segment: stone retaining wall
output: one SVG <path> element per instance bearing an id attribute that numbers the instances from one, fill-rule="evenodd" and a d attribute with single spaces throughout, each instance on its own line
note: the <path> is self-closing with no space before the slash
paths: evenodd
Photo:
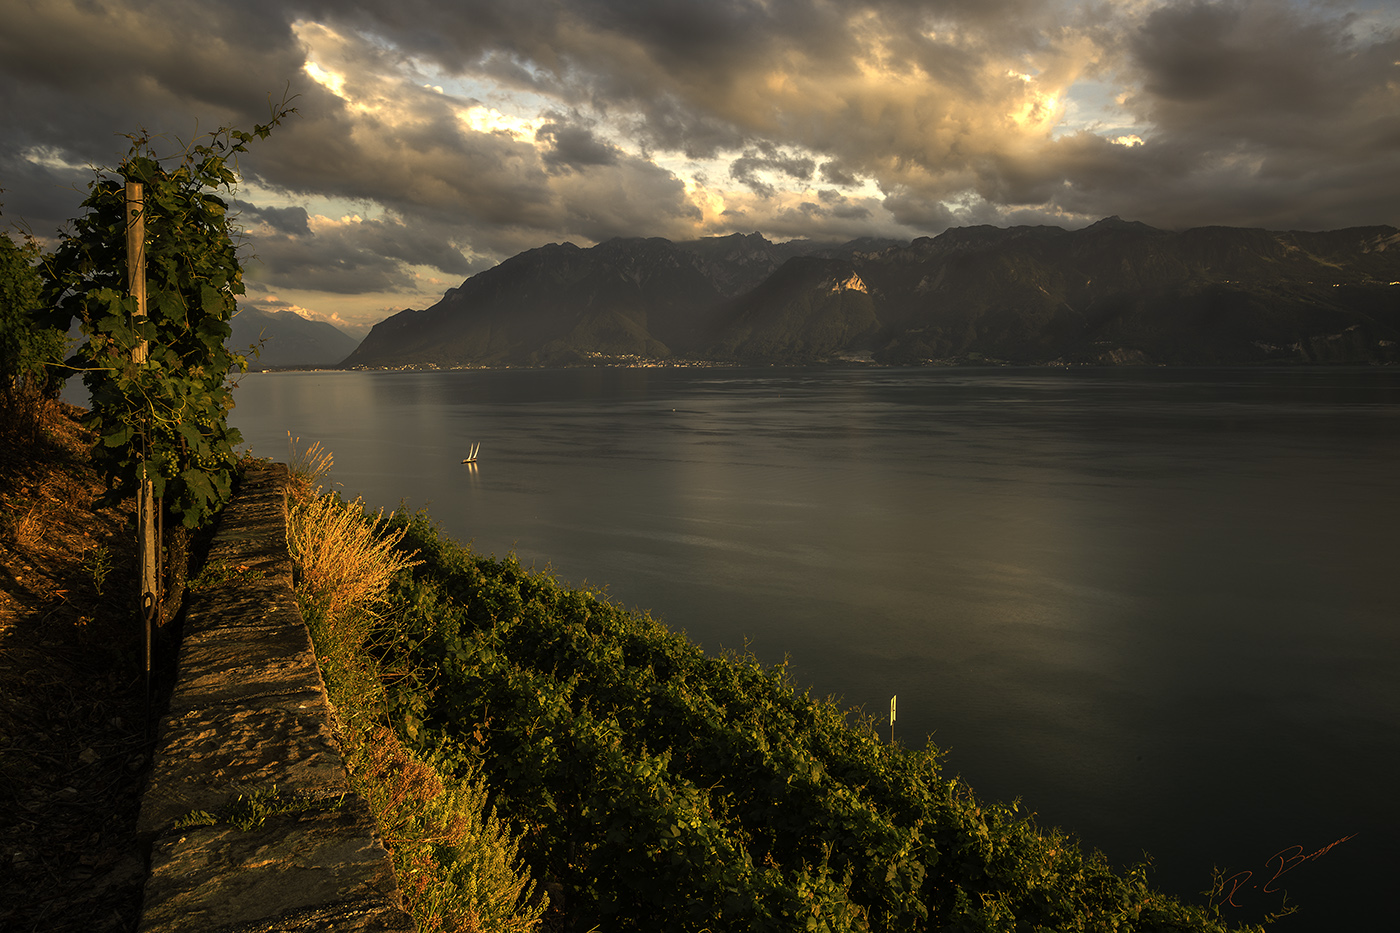
<path id="1" fill-rule="evenodd" d="M 331 712 L 309 636 L 294 599 L 286 533 L 286 466 L 271 464 L 248 472 L 236 497 L 224 510 L 206 565 L 228 574 L 226 581 L 192 595 L 179 656 L 179 670 L 168 713 L 160 722 L 150 784 L 143 798 L 137 832 L 151 845 L 151 866 L 145 889 L 141 933 L 291 931 L 412 931 L 412 920 L 402 909 L 388 854 L 378 839 L 366 803 L 351 791 L 332 729 Z M 274 794 L 285 806 L 248 830 L 228 824 L 229 808 L 242 796 Z M 178 823 L 201 811 L 216 816 L 215 824 L 178 828 Z"/>

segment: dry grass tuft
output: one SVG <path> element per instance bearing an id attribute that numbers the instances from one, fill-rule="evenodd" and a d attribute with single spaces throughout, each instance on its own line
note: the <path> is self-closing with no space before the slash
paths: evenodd
<path id="1" fill-rule="evenodd" d="M 369 803 L 382 837 L 393 857 L 400 888 L 420 933 L 527 933 L 538 928 L 547 903 L 519 863 L 519 840 L 497 816 L 478 765 L 424 759 L 404 746 L 394 731 L 384 726 L 387 713 L 382 669 L 366 645 L 379 620 L 376 615 L 394 576 L 417 563 L 396 549 L 407 529 L 385 531 L 383 513 L 366 515 L 361 499 L 346 504 L 337 495 L 320 493 L 332 459 L 316 443 L 291 463 L 294 480 L 288 535 L 290 549 L 299 571 L 298 594 L 344 737 L 343 748 L 353 786 Z"/>
<path id="2" fill-rule="evenodd" d="M 34 550 L 41 540 L 45 526 L 43 501 L 6 503 L 6 524 L 9 535 L 17 548 L 26 551 Z"/>
<path id="3" fill-rule="evenodd" d="M 290 451 L 289 466 L 292 482 L 292 493 L 295 500 L 305 500 L 320 495 L 322 489 L 329 481 L 329 475 L 333 465 L 333 455 L 318 442 L 313 443 L 308 447 L 302 450 L 300 437 L 294 437 L 288 431 L 288 439 Z"/>
<path id="4" fill-rule="evenodd" d="M 291 555 L 301 569 L 301 586 L 307 597 L 329 617 L 343 616 L 351 607 L 369 609 L 378 604 L 395 575 L 417 563 L 394 549 L 407 530 L 383 531 L 383 510 L 372 517 L 366 515 L 360 498 L 346 504 L 333 495 L 325 495 L 295 504 L 290 509 L 288 539 Z"/>

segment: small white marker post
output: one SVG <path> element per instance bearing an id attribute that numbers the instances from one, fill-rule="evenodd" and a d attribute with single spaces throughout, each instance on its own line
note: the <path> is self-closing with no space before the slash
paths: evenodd
<path id="1" fill-rule="evenodd" d="M 891 697 L 890 703 L 889 718 L 890 724 L 891 746 L 894 742 L 894 725 L 896 718 L 896 707 L 897 695 Z"/>

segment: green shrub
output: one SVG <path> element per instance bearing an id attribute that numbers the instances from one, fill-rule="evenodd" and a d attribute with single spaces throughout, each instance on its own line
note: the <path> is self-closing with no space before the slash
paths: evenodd
<path id="1" fill-rule="evenodd" d="M 42 279 L 36 264 L 39 258 L 39 246 L 29 239 L 19 246 L 6 234 L 0 233 L 0 435 L 30 441 L 35 440 L 43 404 L 58 393 L 63 381 L 61 375 L 67 335 L 61 330 L 41 321 Z"/>
<path id="2" fill-rule="evenodd" d="M 415 672 L 385 691 L 398 733 L 419 750 L 450 749 L 463 760 L 480 761 L 503 815 L 527 827 L 521 848 L 536 874 L 562 887 L 565 912 L 578 929 L 673 931 L 733 930 L 1212 931 L 1227 929 L 1211 909 L 1178 902 L 1150 890 L 1143 865 L 1119 872 L 1059 831 L 1040 827 L 1016 805 L 984 804 L 963 784 L 942 774 L 939 749 L 893 747 L 881 741 L 868 721 L 854 720 L 832 703 L 794 689 L 782 667 L 767 668 L 750 656 L 710 657 L 644 614 L 623 611 L 592 591 L 564 588 L 546 574 L 527 572 L 514 558 L 486 559 L 440 536 L 425 515 L 400 511 L 390 520 L 421 564 L 393 581 L 375 649 L 382 667 Z"/>

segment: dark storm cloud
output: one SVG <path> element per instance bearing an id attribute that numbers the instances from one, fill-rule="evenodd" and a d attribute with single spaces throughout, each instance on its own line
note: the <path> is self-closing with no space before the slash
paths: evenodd
<path id="1" fill-rule="evenodd" d="M 783 152 L 776 146 L 765 143 L 745 151 L 742 156 L 732 161 L 730 165 L 730 176 L 762 196 L 771 196 L 777 189 L 761 178 L 759 172 L 768 172 L 789 178 L 804 181 L 811 179 L 815 168 L 815 162 L 812 158 Z"/>
<path id="2" fill-rule="evenodd" d="M 1131 53 L 1142 75 L 1141 110 L 1162 130 L 1196 140 L 1214 138 L 1279 146 L 1284 151 L 1345 132 L 1347 146 L 1367 145 L 1374 130 L 1357 138 L 1354 131 L 1379 118 L 1381 127 L 1400 125 L 1400 113 L 1371 110 L 1377 105 L 1395 101 L 1386 93 L 1400 77 L 1395 61 L 1400 55 L 1400 36 L 1364 44 L 1351 33 L 1349 18 L 1316 19 L 1285 3 L 1240 2 L 1167 7 L 1154 12 L 1131 41 Z"/>
<path id="3" fill-rule="evenodd" d="M 300 289 L 345 294 L 368 292 L 411 292 L 419 287 L 412 266 L 428 266 L 462 278 L 479 269 L 455 243 L 456 233 L 450 226 L 418 220 L 411 224 L 399 219 L 364 219 L 353 215 L 333 220 L 319 217 L 313 224 L 301 208 L 270 208 L 240 203 L 240 221 L 252 231 L 255 249 L 244 259 L 250 280 L 262 283 L 289 283 Z M 257 223 L 267 224 L 267 229 L 259 229 Z"/>
<path id="4" fill-rule="evenodd" d="M 301 241 L 271 239 L 260 243 L 256 256 L 243 259 L 249 281 L 270 284 L 280 282 L 289 287 L 292 282 L 296 288 L 342 295 L 352 295 L 370 292 L 405 292 L 412 288 L 412 279 L 395 260 L 352 248 L 314 249 L 312 244 Z"/>
<path id="5" fill-rule="evenodd" d="M 246 226 L 261 222 L 266 224 L 280 234 L 291 236 L 311 236 L 307 211 L 302 207 L 261 207 L 236 199 L 230 204 L 240 223 Z"/>
<path id="6" fill-rule="evenodd" d="M 25 210 L 35 229 L 49 235 L 77 212 L 95 166 L 114 166 L 131 146 L 127 135 L 150 133 L 154 151 L 171 156 L 200 134 L 232 120 L 247 126 L 269 118 L 269 99 L 280 100 L 287 82 L 297 76 L 302 59 L 285 20 L 228 4 L 156 2 L 137 8 L 114 2 L 73 3 L 55 0 L 41 4 L 4 0 L 0 5 L 0 120 L 6 129 L 0 140 L 0 184 L 11 185 L 18 176 L 26 181 Z"/>
<path id="7" fill-rule="evenodd" d="M 536 140 L 549 142 L 550 148 L 541 155 L 545 162 L 552 165 L 576 168 L 592 165 L 612 165 L 617 163 L 620 154 L 617 147 L 600 141 L 590 127 L 570 124 L 561 119 L 544 124 L 536 131 Z"/>
<path id="8" fill-rule="evenodd" d="M 1356 29 L 1355 17 L 1309 6 L 1257 1 L 1179 4 L 1156 10 L 1130 40 L 1132 63 L 1139 70 L 1141 91 L 1129 103 L 1157 133 L 1140 158 L 1166 181 L 1151 192 L 1120 187 L 1115 194 L 1136 196 L 1146 210 L 1184 223 L 1190 214 L 1203 222 L 1276 224 L 1286 222 L 1312 227 L 1395 221 L 1400 194 L 1400 35 Z"/>
<path id="9" fill-rule="evenodd" d="M 601 166 L 587 172 L 572 172 L 557 178 L 555 190 L 565 211 L 561 226 L 590 241 L 598 242 L 618 236 L 636 235 L 637 231 L 660 230 L 676 239 L 684 238 L 701 220 L 701 211 L 686 198 L 684 186 L 673 174 L 643 159 L 623 158 L 613 165 Z"/>
<path id="10" fill-rule="evenodd" d="M 399 258 L 378 253 L 373 247 L 382 243 L 381 231 L 352 229 L 340 227 L 317 235 L 297 236 L 275 233 L 258 237 L 255 252 L 243 257 L 249 281 L 261 283 L 295 283 L 297 288 L 341 294 L 356 294 L 364 292 L 401 292 L 412 288 L 412 277 Z"/>
<path id="11" fill-rule="evenodd" d="M 820 176 L 829 183 L 843 187 L 853 187 L 860 184 L 860 179 L 853 174 L 842 170 L 840 166 L 834 161 L 827 161 L 820 166 Z"/>
<path id="12" fill-rule="evenodd" d="M 650 146 L 663 150 L 677 151 L 692 159 L 715 158 L 724 152 L 742 148 L 747 138 L 743 130 L 729 120 L 698 110 L 677 94 L 659 92 L 639 106 L 638 116 L 628 121 L 633 134 Z"/>
<path id="13" fill-rule="evenodd" d="M 949 227 L 959 225 L 959 215 L 941 199 L 926 198 L 911 190 L 900 188 L 886 195 L 881 206 L 892 215 L 899 224 L 917 230 L 940 231 Z"/>
<path id="14" fill-rule="evenodd" d="M 357 110 L 304 73 L 306 35 L 293 28 L 299 16 L 330 12 L 313 4 L 268 6 L 261 12 L 227 3 L 55 3 L 39 6 L 4 0 L 6 29 L 0 33 L 0 115 L 13 130 L 0 141 L 1 186 L 25 182 L 25 197 L 9 197 L 11 220 L 21 210 L 37 229 L 51 230 L 75 214 L 90 174 L 86 164 L 115 165 L 127 147 L 121 135 L 142 127 L 171 136 L 167 149 L 223 122 L 247 126 L 268 117 L 268 95 L 295 94 L 298 112 L 242 160 L 246 178 L 286 191 L 375 202 L 403 216 L 424 215 L 483 233 L 487 252 L 494 229 L 506 230 L 501 242 L 514 245 L 519 230 L 536 230 L 533 240 L 582 235 L 566 226 L 571 217 L 584 217 L 595 231 L 600 216 L 629 217 L 611 204 L 601 211 L 564 203 L 550 185 L 546 163 L 530 141 L 462 127 L 449 100 L 420 88 L 408 94 L 382 79 L 409 54 L 421 55 L 443 45 L 423 33 L 426 49 L 382 48 L 349 31 L 324 48 L 323 64 L 343 72 L 355 98 L 379 101 L 378 109 Z M 554 136 L 556 159 L 579 168 L 615 168 L 603 142 L 589 148 L 583 132 L 562 128 Z M 691 214 L 678 183 L 648 214 L 665 222 Z M 334 10 L 364 27 L 383 26 L 382 10 L 336 6 Z M 51 151 L 48 163 L 34 161 L 41 146 Z M 666 194 L 649 181 L 642 187 L 654 196 Z M 521 39 L 521 55 L 535 47 Z"/>
<path id="15" fill-rule="evenodd" d="M 523 5 L 517 14 L 492 3 L 485 19 L 538 83 L 541 75 L 604 107 L 636 111 L 635 135 L 649 145 L 699 158 L 734 152 L 732 178 L 764 196 L 786 179 L 809 179 L 808 154 L 823 164 L 822 180 L 844 186 L 869 176 L 886 188 L 895 220 L 937 225 L 966 215 L 991 220 L 1008 211 L 1042 210 L 1047 216 L 1125 214 L 1160 223 L 1189 223 L 1188 212 L 1199 209 L 1201 222 L 1246 223 L 1283 220 L 1296 208 L 1296 223 L 1333 224 L 1394 216 L 1396 138 L 1400 138 L 1395 17 L 1361 26 L 1348 4 L 1257 0 L 1253 2 L 1074 3 L 1032 0 L 834 4 L 792 0 L 669 0 Z M 1145 145 L 1115 145 L 1091 129 L 1051 134 L 1066 92 L 1080 76 L 1117 84 Z M 484 39 L 459 18 L 442 45 L 464 51 Z M 787 152 L 788 166 L 771 153 Z"/>
<path id="16" fill-rule="evenodd" d="M 646 144 L 700 157 L 758 142 L 829 147 L 849 138 L 854 145 L 901 142 L 899 133 L 873 132 L 861 122 L 903 104 L 863 90 L 844 102 L 828 85 L 861 75 L 863 61 L 876 54 L 881 70 L 932 80 L 928 90 L 946 98 L 983 98 L 987 46 L 1004 41 L 1028 49 L 1038 44 L 1037 26 L 1056 24 L 1055 3 L 1044 0 L 934 0 L 833 4 L 816 0 L 694 0 L 575 2 L 466 3 L 446 9 L 429 3 L 362 0 L 349 9 L 325 7 L 323 13 L 347 18 L 453 70 L 491 67 L 494 76 L 516 75 L 522 87 L 551 89 L 571 103 L 634 111 L 642 116 L 636 130 Z M 791 71 L 798 79 L 789 92 L 774 93 L 767 84 L 777 71 Z M 822 92 L 802 104 L 807 84 Z M 832 112 L 833 105 L 852 104 L 851 113 Z M 794 103 L 806 112 L 784 114 Z"/>
<path id="17" fill-rule="evenodd" d="M 56 139 L 80 162 L 106 163 L 115 147 L 113 137 L 145 128 L 156 134 L 172 133 L 187 138 L 197 131 L 197 114 L 207 130 L 229 119 L 266 118 L 269 94 L 279 98 L 285 82 L 299 72 L 303 60 L 286 21 L 277 16 L 261 16 L 237 4 L 154 2 L 135 9 L 116 2 L 73 3 L 57 0 L 41 3 L 4 2 L 4 29 L 0 31 L 0 107 L 22 118 L 8 127 L 7 136 L 23 147 Z"/>
<path id="18" fill-rule="evenodd" d="M 873 216 L 870 208 L 833 189 L 823 189 L 818 192 L 818 200 L 824 210 L 833 217 L 851 220 L 865 220 Z"/>
<path id="19" fill-rule="evenodd" d="M 78 172 L 64 171 L 56 172 L 49 167 L 22 157 L 20 153 L 12 150 L 0 150 L 0 198 L 6 227 L 17 226 L 39 237 L 54 237 L 60 225 L 84 196 L 79 188 L 86 180 Z"/>
<path id="20" fill-rule="evenodd" d="M 467 223 L 516 223 L 548 227 L 557 213 L 545 180 L 545 172 L 532 145 L 497 133 L 463 133 L 448 113 L 433 114 L 440 104 L 429 91 L 400 102 L 394 114 L 349 113 L 332 94 L 314 88 L 312 97 L 331 98 L 322 106 L 309 104 L 258 151 L 255 176 L 286 188 L 326 196 L 376 202 L 401 213 L 425 214 L 443 220 L 454 216 Z"/>

